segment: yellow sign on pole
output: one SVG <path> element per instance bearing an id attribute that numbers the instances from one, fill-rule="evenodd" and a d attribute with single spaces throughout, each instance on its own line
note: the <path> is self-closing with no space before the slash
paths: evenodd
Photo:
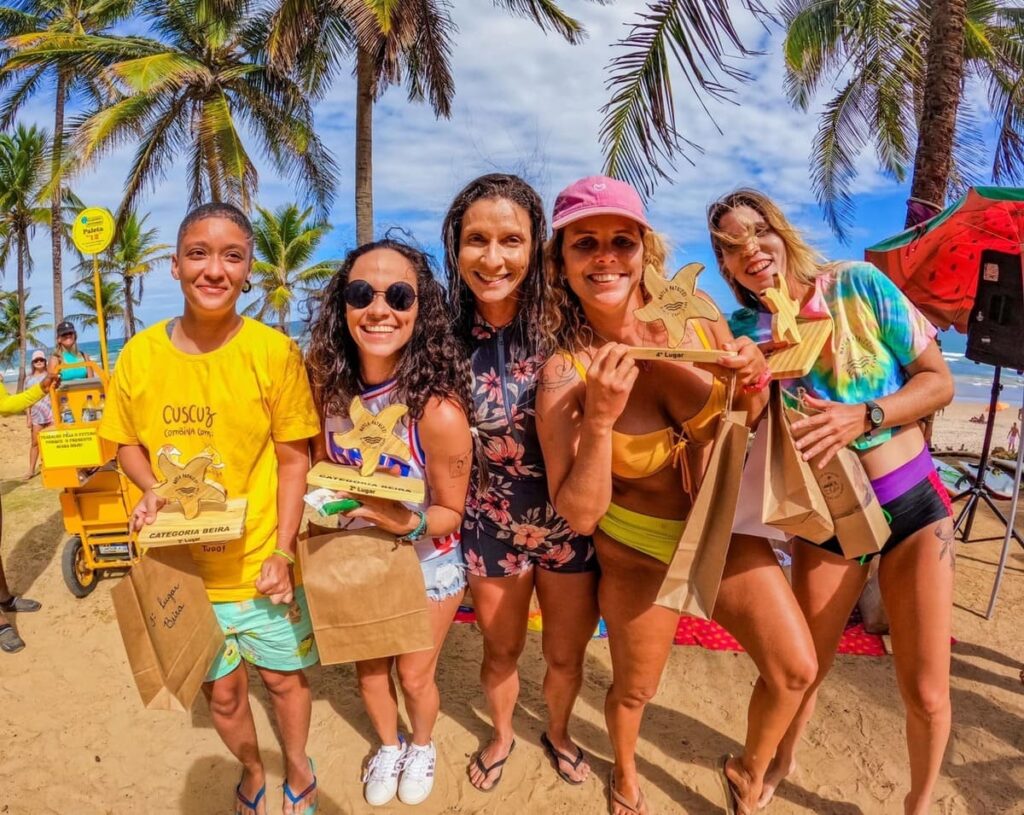
<path id="1" fill-rule="evenodd" d="M 84 210 L 76 216 L 72 230 L 72 240 L 81 253 L 93 255 L 93 275 L 94 293 L 98 325 L 102 367 L 105 373 L 109 373 L 108 356 L 106 342 L 106 331 L 101 296 L 98 255 L 108 247 L 114 238 L 115 230 L 115 221 L 108 209 L 97 207 L 92 207 Z"/>

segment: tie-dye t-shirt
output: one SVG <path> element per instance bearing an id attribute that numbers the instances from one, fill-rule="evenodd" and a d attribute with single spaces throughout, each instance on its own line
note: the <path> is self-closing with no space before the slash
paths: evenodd
<path id="1" fill-rule="evenodd" d="M 799 312 L 801 318 L 833 317 L 834 330 L 812 370 L 804 377 L 784 383 L 788 389 L 802 387 L 818 398 L 852 404 L 861 403 L 895 393 L 909 379 L 904 369 L 921 354 L 936 335 L 936 330 L 889 278 L 868 262 L 841 264 L 817 278 L 814 294 Z M 757 342 L 769 341 L 771 337 L 771 313 L 745 308 L 734 312 L 729 321 L 733 334 L 749 336 Z M 851 444 L 856 449 L 868 449 L 887 441 L 898 428 L 885 428 L 869 436 L 861 436 Z"/>

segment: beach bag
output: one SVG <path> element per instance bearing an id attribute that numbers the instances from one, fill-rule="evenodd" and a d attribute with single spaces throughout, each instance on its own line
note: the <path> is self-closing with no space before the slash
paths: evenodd
<path id="1" fill-rule="evenodd" d="M 354 530 L 334 530 L 327 534 L 300 538 L 298 549 L 307 601 L 322 665 L 358 661 L 432 649 L 434 645 L 428 612 L 426 589 L 420 564 L 413 546 L 397 541 L 395 536 L 373 527 Z"/>
<path id="2" fill-rule="evenodd" d="M 856 452 L 848 448 L 841 448 L 823 469 L 812 463 L 811 471 L 820 488 L 833 522 L 834 530 L 845 558 L 852 559 L 878 552 L 891 536 L 891 530 L 865 471 Z M 787 408 L 786 413 L 788 419 L 793 422 L 812 414 L 812 411 Z"/>
<path id="3" fill-rule="evenodd" d="M 657 604 L 679 612 L 709 620 L 714 609 L 728 553 L 747 444 L 751 433 L 745 423 L 746 413 L 729 411 L 722 416 L 713 444 L 709 462 L 699 487 L 683 532 L 656 599 Z"/>
<path id="4" fill-rule="evenodd" d="M 796 448 L 782 400 L 782 392 L 778 383 L 772 383 L 768 411 L 764 419 L 767 449 L 764 465 L 764 486 L 762 508 L 762 522 L 793 536 L 798 536 L 814 543 L 823 543 L 834 535 L 834 526 L 824 497 L 810 465 Z"/>
<path id="5" fill-rule="evenodd" d="M 133 676 L 144 705 L 147 709 L 189 711 L 212 663 L 224 644 L 224 636 L 197 568 L 187 546 L 150 549 L 111 592 L 116 616 Z"/>

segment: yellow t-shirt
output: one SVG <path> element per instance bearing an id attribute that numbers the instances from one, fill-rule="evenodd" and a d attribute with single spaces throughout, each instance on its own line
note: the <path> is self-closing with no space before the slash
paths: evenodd
<path id="1" fill-rule="evenodd" d="M 139 333 L 122 348 L 107 395 L 99 434 L 120 444 L 145 446 L 158 478 L 157 458 L 164 445 L 178 449 L 182 463 L 210 447 L 219 455 L 223 467 L 207 469 L 207 478 L 221 482 L 229 498 L 247 497 L 248 502 L 244 537 L 227 543 L 192 545 L 191 549 L 212 602 L 239 601 L 259 596 L 254 584 L 264 561 L 277 545 L 277 462 L 273 443 L 306 439 L 319 433 L 319 423 L 299 349 L 288 336 L 245 317 L 241 328 L 223 347 L 205 354 L 188 354 L 175 348 L 168 337 L 166 320 Z"/>

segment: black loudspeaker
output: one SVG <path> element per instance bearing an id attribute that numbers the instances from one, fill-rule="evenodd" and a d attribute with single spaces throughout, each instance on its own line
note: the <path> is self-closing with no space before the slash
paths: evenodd
<path id="1" fill-rule="evenodd" d="M 975 302 L 970 315 L 967 334 L 966 358 L 978 362 L 1020 370 L 1024 368 L 1024 285 L 1021 256 L 986 249 L 982 254 Z"/>

